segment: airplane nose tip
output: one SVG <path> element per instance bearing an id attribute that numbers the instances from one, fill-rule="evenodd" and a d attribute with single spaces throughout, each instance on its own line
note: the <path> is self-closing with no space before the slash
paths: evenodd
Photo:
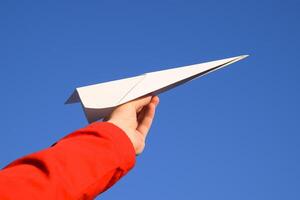
<path id="1" fill-rule="evenodd" d="M 250 55 L 242 55 L 241 54 L 240 59 L 243 59 L 249 56 Z"/>

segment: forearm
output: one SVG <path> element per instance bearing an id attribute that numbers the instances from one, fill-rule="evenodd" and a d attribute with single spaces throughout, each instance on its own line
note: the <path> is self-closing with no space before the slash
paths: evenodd
<path id="1" fill-rule="evenodd" d="M 125 133 L 120 129 L 114 125 L 109 123 L 97 122 L 75 132 L 62 139 L 50 148 L 38 152 L 24 157 L 15 161 L 0 172 L 0 195 L 1 199 L 86 199 L 92 199 L 100 193 L 106 190 L 129 171 L 134 166 L 135 160 L 135 152 L 131 142 Z"/>

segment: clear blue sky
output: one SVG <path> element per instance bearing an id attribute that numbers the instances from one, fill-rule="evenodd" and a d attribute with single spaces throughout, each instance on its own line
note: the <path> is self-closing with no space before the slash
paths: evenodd
<path id="1" fill-rule="evenodd" d="M 137 75 L 147 72 L 250 53 L 250 57 L 227 68 L 208 75 L 161 95 L 161 102 L 143 155 L 138 157 L 136 167 L 114 187 L 102 195 L 103 199 L 136 199 L 151 200 L 156 199 L 255 200 L 300 199 L 300 69 L 299 53 L 300 41 L 300 1 L 279 1 L 275 0 L 247 1 L 172 1 L 63 1 L 0 1 L 0 64 L 1 114 L 0 167 L 21 156 L 48 146 L 66 134 L 87 124 L 79 105 L 64 105 L 65 100 L 75 87 L 100 82 Z"/>

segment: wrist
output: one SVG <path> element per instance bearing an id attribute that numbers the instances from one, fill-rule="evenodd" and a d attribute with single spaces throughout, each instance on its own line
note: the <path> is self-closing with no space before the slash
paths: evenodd
<path id="1" fill-rule="evenodd" d="M 135 151 L 136 155 L 141 154 L 145 146 L 145 142 L 143 137 L 140 136 L 142 135 L 138 135 L 134 129 L 127 126 L 124 126 L 124 124 L 128 124 L 127 123 L 121 120 L 119 120 L 109 119 L 107 122 L 111 123 L 123 130 L 123 131 L 129 139 Z"/>
<path id="2" fill-rule="evenodd" d="M 136 150 L 136 148 L 134 144 L 134 140 L 133 138 L 126 127 L 121 124 L 123 123 L 117 120 L 110 119 L 107 121 L 105 121 L 112 124 L 116 126 L 122 130 L 128 138 L 130 141 L 135 150 Z"/>

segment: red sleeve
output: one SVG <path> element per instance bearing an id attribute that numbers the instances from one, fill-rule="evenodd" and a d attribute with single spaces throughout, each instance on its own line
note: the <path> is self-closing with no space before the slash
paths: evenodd
<path id="1" fill-rule="evenodd" d="M 110 187 L 129 171 L 135 165 L 135 152 L 132 143 L 124 132 L 116 126 L 107 122 L 96 122 L 65 137 L 51 147 L 16 160 L 0 171 L 0 200 L 13 199 L 20 199 L 29 200 L 41 199 L 45 200 L 52 199 L 92 199 Z"/>

